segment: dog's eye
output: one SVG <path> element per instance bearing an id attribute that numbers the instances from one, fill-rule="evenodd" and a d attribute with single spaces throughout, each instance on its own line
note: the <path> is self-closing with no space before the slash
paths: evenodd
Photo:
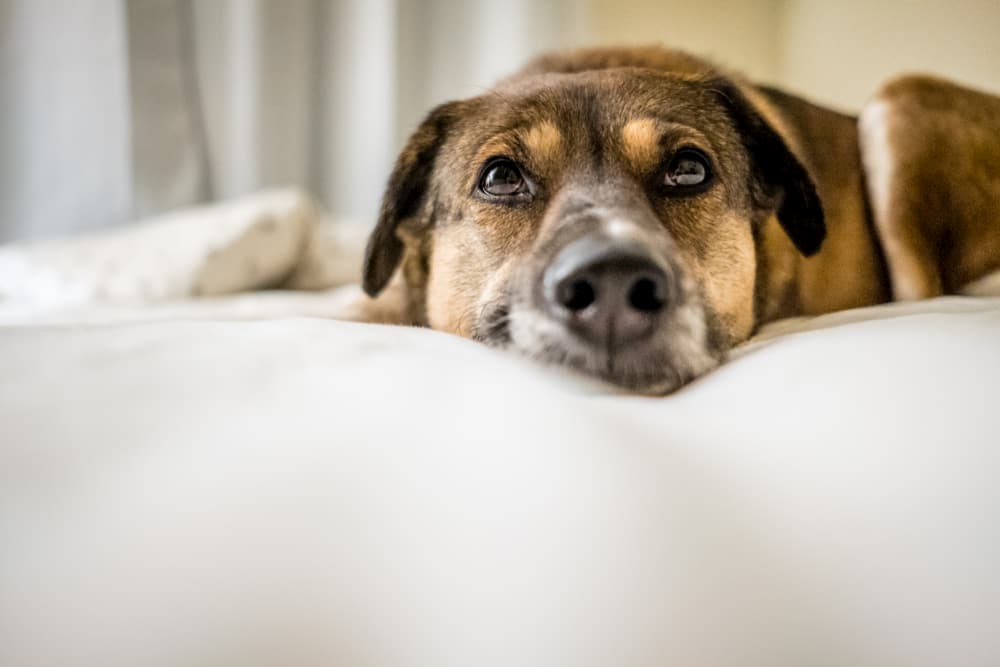
<path id="1" fill-rule="evenodd" d="M 691 187 L 705 184 L 710 176 L 707 158 L 697 151 L 686 149 L 676 154 L 668 166 L 664 179 L 666 185 L 672 187 Z"/>
<path id="2" fill-rule="evenodd" d="M 502 159 L 492 162 L 485 170 L 480 181 L 480 189 L 488 195 L 500 197 L 517 195 L 526 191 L 525 179 L 517 165 L 511 160 Z"/>

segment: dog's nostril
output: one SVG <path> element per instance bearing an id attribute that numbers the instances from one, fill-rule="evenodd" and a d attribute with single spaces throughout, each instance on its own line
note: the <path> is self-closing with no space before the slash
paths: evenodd
<path id="1" fill-rule="evenodd" d="M 589 281 L 583 279 L 579 279 L 571 282 L 563 287 L 560 297 L 561 304 L 569 310 L 575 312 L 582 311 L 594 303 L 597 295 L 593 286 Z"/>
<path id="2" fill-rule="evenodd" d="M 637 310 L 651 313 L 660 311 L 665 306 L 665 297 L 662 284 L 658 281 L 647 277 L 643 277 L 635 281 L 628 294 L 628 300 L 630 305 Z"/>

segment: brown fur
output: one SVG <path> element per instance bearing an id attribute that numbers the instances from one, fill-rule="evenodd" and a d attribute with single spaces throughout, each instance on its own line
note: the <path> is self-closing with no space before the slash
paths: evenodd
<path id="1" fill-rule="evenodd" d="M 888 299 L 885 268 L 868 209 L 855 118 L 822 108 L 778 91 L 764 89 L 762 95 L 781 117 L 787 141 L 806 166 L 815 182 L 823 204 L 828 234 L 821 251 L 811 258 L 800 257 L 773 221 L 767 226 L 760 254 L 761 271 L 761 322 L 797 315 L 811 315 L 881 303 Z"/>
<path id="2" fill-rule="evenodd" d="M 891 296 L 928 296 L 953 290 L 1000 265 L 1000 99 L 927 78 L 900 79 L 878 95 L 882 113 L 859 133 L 856 119 L 750 83 L 687 54 L 657 48 L 592 50 L 543 56 L 483 96 L 441 106 L 420 126 L 397 161 L 366 257 L 365 290 L 374 297 L 400 264 L 407 320 L 496 344 L 507 343 L 539 358 L 582 368 L 639 391 L 672 389 L 713 366 L 726 348 L 748 338 L 760 324 L 780 317 L 820 313 L 883 302 Z M 532 290 L 553 253 L 569 236 L 603 229 L 653 249 L 677 278 L 679 300 L 656 347 L 604 374 L 579 347 L 530 318 Z M 664 161 L 679 150 L 694 148 L 709 156 L 715 181 L 701 193 L 681 197 L 661 191 Z M 515 159 L 525 174 L 531 191 L 500 204 L 478 190 L 479 180 L 490 159 Z M 861 164 L 889 175 L 873 184 Z"/>

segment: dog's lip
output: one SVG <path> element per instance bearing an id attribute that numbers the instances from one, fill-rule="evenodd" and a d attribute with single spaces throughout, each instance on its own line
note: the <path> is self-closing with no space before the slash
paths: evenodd
<path id="1" fill-rule="evenodd" d="M 633 394 L 653 396 L 662 396 L 677 390 L 685 384 L 671 365 L 664 364 L 660 365 L 658 372 L 637 374 L 620 372 L 616 367 L 601 369 L 593 369 L 578 365 L 567 363 L 561 363 L 557 366 L 566 368 L 584 377 L 599 381 L 618 391 Z"/>
<path id="2" fill-rule="evenodd" d="M 658 359 L 651 351 L 635 360 L 640 364 L 644 364 L 648 367 L 655 367 L 656 371 L 634 372 L 623 362 L 622 357 L 628 355 L 605 353 L 606 358 L 604 370 L 595 374 L 603 380 L 616 386 L 637 392 L 648 394 L 664 394 L 676 389 L 684 384 L 683 379 L 671 364 L 662 359 Z"/>
<path id="3" fill-rule="evenodd" d="M 514 340 L 512 347 L 531 357 L 566 368 L 629 392 L 652 395 L 662 395 L 680 388 L 686 381 L 669 360 L 669 352 L 662 346 L 649 341 L 614 351 L 585 345 L 576 339 L 577 346 L 565 340 L 557 340 L 547 344 L 540 355 L 538 350 L 520 347 Z"/>

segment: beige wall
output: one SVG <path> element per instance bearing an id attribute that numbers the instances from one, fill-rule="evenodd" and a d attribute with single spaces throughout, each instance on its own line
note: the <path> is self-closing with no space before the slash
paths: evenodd
<path id="1" fill-rule="evenodd" d="M 586 33 L 588 42 L 611 44 L 661 43 L 691 51 L 739 69 L 756 78 L 772 80 L 779 75 L 781 50 L 779 41 L 783 0 L 748 0 L 744 2 L 717 0 L 702 0 L 695 2 L 672 0 L 586 0 Z"/>
<path id="2" fill-rule="evenodd" d="M 661 42 L 696 52 L 738 69 L 759 80 L 779 84 L 820 102 L 855 111 L 884 79 L 901 72 L 924 71 L 945 75 L 981 88 L 1000 92 L 1000 0 L 954 0 L 950 2 L 919 0 L 750 0 L 746 2 L 655 0 L 586 0 L 586 42 L 591 43 L 638 43 Z"/>
<path id="3" fill-rule="evenodd" d="M 948 2 L 922 0 L 858 1 L 795 0 L 788 3 L 784 14 L 780 80 L 785 84 L 814 96 L 816 100 L 857 109 L 883 80 L 901 72 L 924 71 L 943 75 L 1000 93 L 1000 0 L 955 0 Z"/>

